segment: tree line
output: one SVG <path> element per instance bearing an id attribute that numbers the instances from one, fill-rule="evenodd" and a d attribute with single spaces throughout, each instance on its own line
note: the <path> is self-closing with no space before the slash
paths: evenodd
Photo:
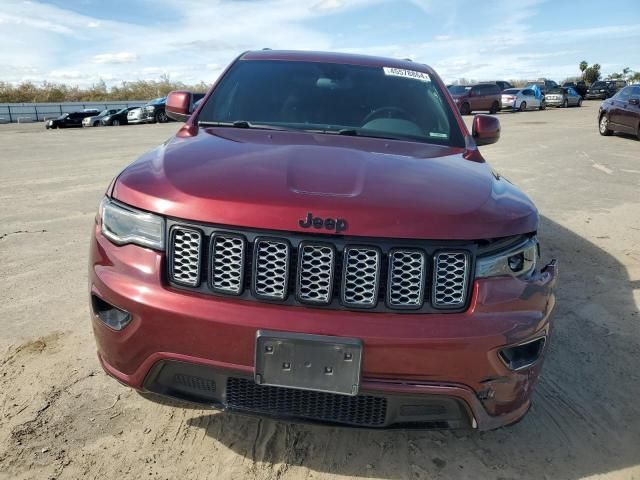
<path id="1" fill-rule="evenodd" d="M 88 87 L 71 86 L 64 84 L 45 81 L 40 84 L 28 81 L 15 85 L 8 82 L 0 81 L 0 103 L 35 103 L 50 102 L 54 103 L 71 102 L 99 102 L 145 100 L 164 96 L 173 90 L 188 90 L 203 93 L 207 91 L 210 86 L 202 82 L 195 85 L 187 85 L 181 82 L 171 81 L 168 76 L 163 76 L 158 80 L 141 80 L 130 82 L 124 82 L 110 87 L 102 80 Z"/>

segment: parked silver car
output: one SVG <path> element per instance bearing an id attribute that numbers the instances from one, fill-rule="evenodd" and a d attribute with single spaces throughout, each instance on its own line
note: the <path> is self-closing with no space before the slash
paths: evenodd
<path id="1" fill-rule="evenodd" d="M 84 118 L 82 122 L 82 127 L 94 127 L 101 126 L 101 122 L 102 118 L 115 113 L 119 110 L 117 109 L 106 109 L 101 112 L 97 115 Z"/>
<path id="2" fill-rule="evenodd" d="M 540 96 L 537 97 L 533 89 L 527 88 L 522 89 L 512 88 L 503 91 L 501 94 L 501 109 L 503 110 L 510 109 L 508 110 L 519 111 L 545 109 L 545 104 L 544 97 Z"/>
<path id="3" fill-rule="evenodd" d="M 582 104 L 582 98 L 573 87 L 559 87 L 550 90 L 545 94 L 545 99 L 548 106 L 564 107 L 575 106 L 580 107 Z"/>
<path id="4" fill-rule="evenodd" d="M 142 108 L 138 107 L 131 110 L 127 113 L 127 123 L 130 124 L 134 124 L 146 122 L 143 118 L 143 113 Z"/>

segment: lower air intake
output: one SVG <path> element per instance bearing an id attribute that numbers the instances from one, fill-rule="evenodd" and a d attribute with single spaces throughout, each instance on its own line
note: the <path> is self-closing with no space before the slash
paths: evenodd
<path id="1" fill-rule="evenodd" d="M 387 411 L 387 399 L 368 395 L 349 396 L 327 393 L 258 385 L 250 380 L 239 378 L 229 377 L 227 381 L 226 400 L 228 406 L 243 410 L 272 415 L 279 415 L 319 421 L 340 423 L 359 426 L 374 427 L 384 425 Z"/>

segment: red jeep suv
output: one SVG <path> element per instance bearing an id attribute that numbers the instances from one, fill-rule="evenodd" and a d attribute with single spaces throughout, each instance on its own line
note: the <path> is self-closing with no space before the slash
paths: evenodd
<path id="1" fill-rule="evenodd" d="M 192 94 L 180 91 L 169 94 L 166 111 L 175 119 L 187 121 L 174 137 L 131 164 L 114 178 L 100 206 L 91 241 L 89 275 L 92 321 L 100 362 L 109 375 L 152 398 L 159 395 L 231 411 L 301 421 L 364 427 L 474 428 L 491 429 L 517 421 L 526 413 L 548 344 L 556 274 L 555 261 L 541 268 L 536 234 L 539 219 L 535 206 L 520 190 L 492 170 L 476 147 L 497 141 L 501 127 L 495 117 L 476 115 L 470 135 L 441 79 L 430 67 L 409 61 L 355 55 L 267 50 L 244 53 L 227 68 L 192 114 Z"/>

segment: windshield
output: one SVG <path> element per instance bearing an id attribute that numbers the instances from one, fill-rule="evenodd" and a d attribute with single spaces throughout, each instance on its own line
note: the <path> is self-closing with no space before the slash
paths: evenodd
<path id="1" fill-rule="evenodd" d="M 250 128 L 268 128 L 289 129 L 322 133 L 422 141 L 464 147 L 464 140 L 455 117 L 442 92 L 427 73 L 392 68 L 300 61 L 253 61 L 241 60 L 236 62 L 216 87 L 199 114 L 198 122 Z"/>
<path id="2" fill-rule="evenodd" d="M 548 93 L 557 94 L 561 94 L 565 93 L 566 90 L 556 87 L 552 87 L 554 88 L 549 89 Z"/>
<path id="3" fill-rule="evenodd" d="M 592 88 L 605 88 L 607 85 L 608 84 L 602 81 L 598 81 L 592 84 Z"/>
<path id="4" fill-rule="evenodd" d="M 453 95 L 456 95 L 463 94 L 468 91 L 472 88 L 471 86 L 467 86 L 453 85 L 448 88 L 449 92 Z"/>

